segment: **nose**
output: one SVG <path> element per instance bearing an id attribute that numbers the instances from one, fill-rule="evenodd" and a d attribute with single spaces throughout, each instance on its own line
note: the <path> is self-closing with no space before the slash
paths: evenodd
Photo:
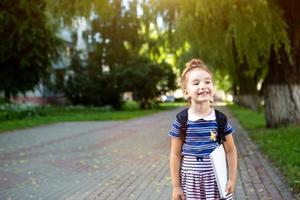
<path id="1" fill-rule="evenodd" d="M 200 82 L 199 85 L 199 89 L 203 90 L 205 88 L 205 84 L 202 82 Z"/>

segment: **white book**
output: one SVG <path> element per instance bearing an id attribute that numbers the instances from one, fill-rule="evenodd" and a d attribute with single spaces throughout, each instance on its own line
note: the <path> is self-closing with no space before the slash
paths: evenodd
<path id="1" fill-rule="evenodd" d="M 210 158 L 212 162 L 213 169 L 216 177 L 216 180 L 221 197 L 221 198 L 225 198 L 226 196 L 227 192 L 225 192 L 227 181 L 227 176 L 228 178 L 227 171 L 227 165 L 226 154 L 223 145 L 219 145 L 210 155 Z"/>

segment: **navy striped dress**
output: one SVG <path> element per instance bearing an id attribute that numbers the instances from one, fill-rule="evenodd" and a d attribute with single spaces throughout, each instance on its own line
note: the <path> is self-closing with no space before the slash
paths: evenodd
<path id="1" fill-rule="evenodd" d="M 219 145 L 216 140 L 217 134 L 217 124 L 214 109 L 210 114 L 202 119 L 199 118 L 188 111 L 188 118 L 186 135 L 181 154 L 182 154 L 183 158 L 181 164 L 180 175 L 181 186 L 187 200 L 213 200 L 220 199 L 220 195 L 218 189 L 209 154 Z M 172 125 L 171 130 L 168 136 L 173 137 L 180 138 L 180 124 L 176 119 Z M 234 130 L 232 126 L 228 122 L 225 129 L 225 134 L 231 134 Z M 232 199 L 232 195 L 230 194 L 225 198 L 228 200 Z"/>

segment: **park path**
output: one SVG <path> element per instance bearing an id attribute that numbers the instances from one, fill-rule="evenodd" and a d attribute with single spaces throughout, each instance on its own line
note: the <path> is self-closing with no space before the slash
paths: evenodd
<path id="1" fill-rule="evenodd" d="M 171 195 L 171 182 L 169 172 L 169 139 L 167 135 L 172 121 L 178 109 L 158 113 L 141 118 L 124 121 L 90 122 L 61 123 L 0 134 L 0 200 L 84 200 L 123 200 L 127 199 L 138 200 L 169 200 Z M 250 141 L 248 136 L 238 122 L 225 107 L 218 108 L 227 114 L 236 130 L 235 135 L 235 141 L 237 146 L 239 160 L 237 185 L 234 199 L 241 200 L 290 200 L 295 199 L 279 174 L 261 154 L 256 145 Z"/>

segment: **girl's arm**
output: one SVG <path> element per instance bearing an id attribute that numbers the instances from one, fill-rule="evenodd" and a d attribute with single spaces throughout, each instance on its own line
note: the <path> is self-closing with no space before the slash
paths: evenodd
<path id="1" fill-rule="evenodd" d="M 180 172 L 181 158 L 182 160 L 181 153 L 182 145 L 183 143 L 181 139 L 172 137 L 171 140 L 170 162 L 170 169 L 172 184 L 173 187 L 172 200 L 184 200 L 185 198 L 182 189 L 180 185 Z"/>
<path id="2" fill-rule="evenodd" d="M 229 169 L 229 177 L 228 182 L 226 187 L 226 191 L 229 193 L 233 193 L 235 188 L 236 179 L 237 167 L 237 153 L 233 138 L 232 134 L 228 134 L 226 137 L 226 141 L 224 143 L 224 147 L 226 152 L 228 165 Z"/>

